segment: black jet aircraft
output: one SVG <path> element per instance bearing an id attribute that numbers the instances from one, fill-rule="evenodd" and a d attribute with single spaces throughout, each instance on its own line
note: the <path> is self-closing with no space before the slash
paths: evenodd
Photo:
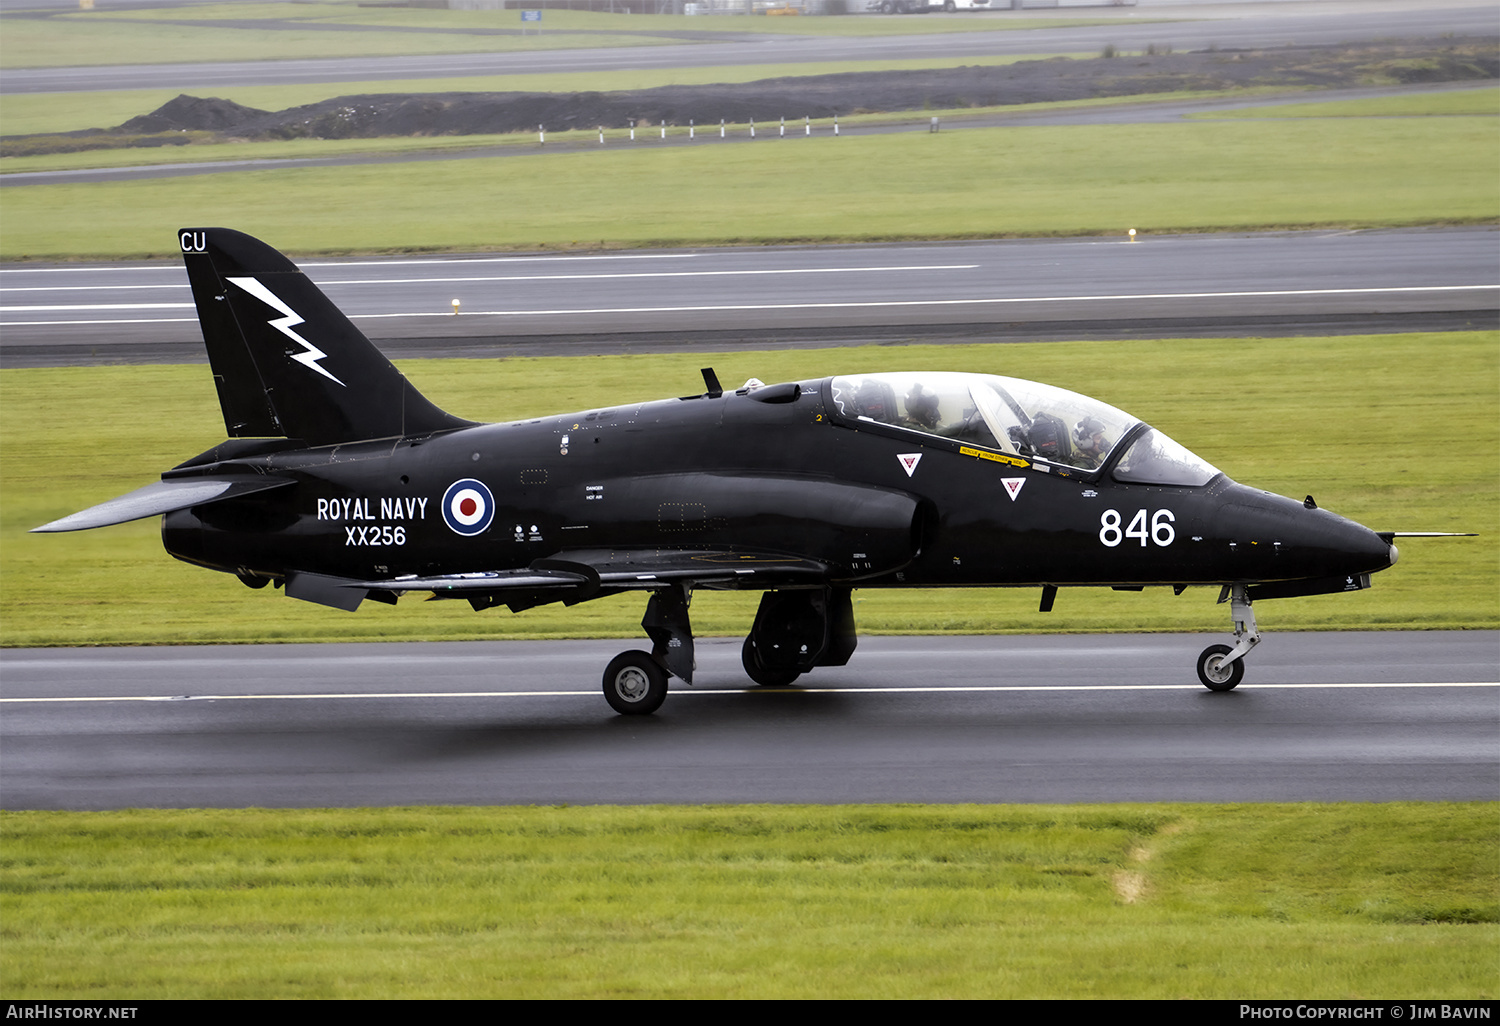
<path id="1" fill-rule="evenodd" d="M 178 560 L 233 574 L 252 589 L 274 583 L 291 597 L 354 612 L 366 599 L 392 603 L 408 592 L 465 600 L 476 610 L 577 603 L 626 591 L 644 591 L 650 651 L 626 651 L 609 663 L 602 684 L 608 703 L 621 714 L 651 714 L 665 698 L 669 675 L 691 683 L 695 665 L 688 604 L 696 588 L 764 592 L 742 650 L 744 669 L 758 684 L 785 685 L 816 667 L 845 665 L 857 646 L 850 593 L 856 588 L 1035 586 L 1047 611 L 1060 587 L 1217 586 L 1232 610 L 1235 644 L 1206 647 L 1196 662 L 1202 684 L 1226 692 L 1242 680 L 1245 656 L 1260 639 L 1251 605 L 1255 600 L 1360 590 L 1398 558 L 1392 539 L 1316 506 L 1240 485 L 1157 429 L 1099 400 L 1015 377 L 953 372 L 870 373 L 724 390 L 708 369 L 702 394 L 505 423 L 479 424 L 450 415 L 426 400 L 292 262 L 262 242 L 234 230 L 181 230 L 180 240 L 229 439 L 163 474 L 159 482 L 36 529 L 69 532 L 163 514 L 163 546 Z"/>

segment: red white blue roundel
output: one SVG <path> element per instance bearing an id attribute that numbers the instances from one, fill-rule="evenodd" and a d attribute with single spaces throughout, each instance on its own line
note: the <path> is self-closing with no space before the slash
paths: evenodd
<path id="1" fill-rule="evenodd" d="M 494 502 L 491 493 L 485 484 L 475 479 L 464 479 L 455 482 L 449 486 L 442 500 L 442 512 L 446 523 L 456 533 L 466 536 L 477 535 L 488 528 L 493 518 Z"/>

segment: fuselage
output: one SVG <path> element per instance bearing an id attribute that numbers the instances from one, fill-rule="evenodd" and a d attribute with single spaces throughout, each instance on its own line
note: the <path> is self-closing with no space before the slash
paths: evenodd
<path id="1" fill-rule="evenodd" d="M 1365 574 L 1390 566 L 1395 550 L 1374 532 L 1327 511 L 1235 483 L 1216 471 L 1201 485 L 1118 480 L 1115 466 L 1148 426 L 1131 422 L 1099 465 L 1082 467 L 1013 448 L 857 416 L 834 399 L 834 378 L 729 393 L 642 403 L 409 437 L 305 449 L 282 443 L 233 442 L 174 471 L 173 476 L 238 470 L 293 478 L 291 487 L 167 514 L 163 524 L 164 545 L 178 559 L 246 576 L 279 578 L 297 569 L 362 580 L 516 569 L 572 552 L 671 551 L 784 554 L 815 559 L 829 567 L 832 579 L 859 587 L 1210 584 L 1283 581 Z"/>

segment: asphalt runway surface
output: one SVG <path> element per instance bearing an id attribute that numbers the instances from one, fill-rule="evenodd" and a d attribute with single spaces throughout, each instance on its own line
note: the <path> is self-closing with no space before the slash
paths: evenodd
<path id="1" fill-rule="evenodd" d="M 1017 802 L 1494 800 L 1500 797 L 1500 632 L 1271 633 L 1251 658 L 1246 682 L 1230 694 L 1211 693 L 1193 681 L 1192 662 L 1208 635 L 866 637 L 848 667 L 819 669 L 789 689 L 751 687 L 739 666 L 739 639 L 703 639 L 695 687 L 676 685 L 654 717 L 619 717 L 606 706 L 597 683 L 605 661 L 632 642 L 595 641 L 16 650 L 0 651 L 0 805 L 7 809 L 101 809 L 131 807 L 333 807 L 404 804 Z"/>
<path id="2" fill-rule="evenodd" d="M 1153 44 L 1185 49 L 1331 44 L 1357 39 L 1429 36 L 1444 34 L 1493 35 L 1500 33 L 1500 15 L 1491 3 L 1450 3 L 1436 7 L 1421 3 L 1317 2 L 1143 6 L 1117 13 L 1105 8 L 1074 12 L 1082 19 L 1119 15 L 1118 23 L 1032 30 L 851 38 L 770 35 L 734 42 L 509 53 L 478 53 L 420 56 L 22 69 L 8 70 L 0 80 L 0 94 L 131 89 L 199 90 L 219 86 L 471 77 L 492 75 L 766 64 L 1100 52 L 1106 45 L 1135 50 Z M 1055 11 L 987 12 L 993 19 L 1048 17 Z M 1133 23 L 1155 18 L 1185 19 L 1168 23 Z"/>
<path id="3" fill-rule="evenodd" d="M 1500 319 L 1500 229 L 1481 228 L 1228 234 L 885 245 L 303 261 L 305 271 L 389 356 L 484 356 L 755 348 L 909 341 L 1011 341 L 1056 338 L 1494 328 Z M 0 365 L 9 367 L 102 362 L 197 362 L 205 357 L 184 269 L 175 261 L 150 264 L 11 265 L 0 270 Z"/>

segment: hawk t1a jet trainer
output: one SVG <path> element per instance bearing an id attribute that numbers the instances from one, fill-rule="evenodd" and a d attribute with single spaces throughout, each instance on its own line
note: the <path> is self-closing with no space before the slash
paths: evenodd
<path id="1" fill-rule="evenodd" d="M 1212 690 L 1230 690 L 1243 678 L 1244 657 L 1258 641 L 1253 600 L 1357 590 L 1397 559 L 1392 539 L 1315 506 L 1239 485 L 1164 434 L 1110 405 L 1058 388 L 1010 377 L 948 372 L 855 374 L 726 390 L 707 369 L 703 394 L 508 423 L 478 424 L 450 415 L 426 400 L 293 263 L 259 240 L 225 228 L 206 228 L 179 235 L 229 438 L 134 492 L 36 529 L 67 532 L 163 514 L 163 545 L 176 559 L 233 574 L 253 589 L 274 583 L 292 597 L 351 611 L 367 599 L 393 603 L 406 592 L 466 600 L 476 609 L 576 603 L 625 591 L 643 591 L 650 651 L 623 652 L 604 671 L 604 696 L 622 714 L 649 714 L 662 704 L 670 675 L 691 683 L 694 665 L 688 603 L 695 588 L 764 592 L 743 648 L 743 667 L 757 684 L 784 685 L 816 667 L 844 665 L 857 647 L 850 592 L 855 588 L 1024 586 L 1040 588 L 1044 612 L 1060 587 L 1218 586 L 1231 605 L 1236 644 L 1209 646 L 1196 662 L 1200 681 Z"/>

